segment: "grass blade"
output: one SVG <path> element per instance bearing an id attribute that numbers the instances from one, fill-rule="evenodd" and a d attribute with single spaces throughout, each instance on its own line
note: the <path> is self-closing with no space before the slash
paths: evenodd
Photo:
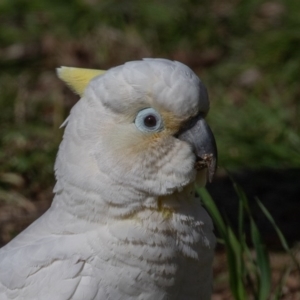
<path id="1" fill-rule="evenodd" d="M 250 221 L 251 235 L 253 243 L 255 249 L 257 266 L 256 274 L 257 278 L 257 300 L 263 300 L 267 299 L 271 289 L 271 272 L 270 265 L 269 256 L 267 252 L 258 229 L 252 217 L 251 217 Z"/>
<path id="2" fill-rule="evenodd" d="M 244 268 L 242 247 L 231 227 L 225 223 L 220 213 L 213 200 L 205 188 L 198 189 L 197 187 L 197 191 L 200 195 L 202 202 L 214 221 L 216 228 L 224 242 L 228 263 L 231 292 L 236 300 L 242 300 L 246 299 L 246 295 L 243 280 L 243 274 Z"/>
<path id="3" fill-rule="evenodd" d="M 284 249 L 289 255 L 297 268 L 299 273 L 300 273 L 300 265 L 294 254 L 292 252 L 283 234 L 277 225 L 274 219 L 271 215 L 267 209 L 262 203 L 259 199 L 256 199 L 258 204 L 260 208 L 271 224 L 275 230 L 277 234 L 282 246 Z"/>
<path id="4" fill-rule="evenodd" d="M 197 188 L 196 190 L 200 196 L 203 203 L 206 208 L 211 216 L 220 235 L 223 239 L 226 237 L 226 226 L 221 215 L 212 198 L 205 188 Z"/>

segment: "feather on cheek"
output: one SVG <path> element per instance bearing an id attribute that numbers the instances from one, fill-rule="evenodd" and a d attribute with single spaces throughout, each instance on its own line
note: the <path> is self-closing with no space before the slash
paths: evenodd
<path id="1" fill-rule="evenodd" d="M 119 128 L 111 132 L 100 144 L 101 149 L 97 149 L 96 156 L 100 156 L 98 160 L 100 172 L 109 172 L 116 182 L 120 182 L 125 183 L 139 189 L 156 194 L 168 194 L 186 185 L 194 180 L 196 173 L 194 169 L 195 160 L 195 156 L 189 145 L 171 136 L 165 132 L 161 132 L 152 134 L 146 134 L 138 132 L 134 127 L 125 129 L 122 125 L 123 129 Z M 105 148 L 109 147 L 109 151 Z"/>

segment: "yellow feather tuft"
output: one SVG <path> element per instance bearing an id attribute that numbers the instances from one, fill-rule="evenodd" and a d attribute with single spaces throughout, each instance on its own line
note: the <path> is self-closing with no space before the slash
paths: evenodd
<path id="1" fill-rule="evenodd" d="M 90 80 L 99 75 L 103 75 L 106 71 L 102 70 L 86 69 L 82 68 L 68 67 L 61 66 L 63 67 L 57 68 L 57 74 L 59 78 L 63 81 L 76 93 L 81 96 L 83 96 L 82 95 Z"/>

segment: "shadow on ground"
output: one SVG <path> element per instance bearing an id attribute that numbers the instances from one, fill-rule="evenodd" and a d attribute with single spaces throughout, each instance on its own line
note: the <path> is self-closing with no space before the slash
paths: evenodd
<path id="1" fill-rule="evenodd" d="M 234 180 L 242 187 L 248 198 L 251 209 L 260 230 L 268 246 L 274 249 L 280 248 L 280 243 L 274 230 L 259 208 L 256 203 L 255 197 L 258 197 L 262 203 L 266 206 L 285 236 L 291 246 L 300 241 L 300 169 L 292 169 L 278 170 L 271 169 L 265 170 L 250 171 L 248 170 L 230 173 Z M 227 217 L 229 221 L 233 226 L 237 227 L 238 199 L 231 180 L 225 172 L 220 172 L 212 184 L 208 184 L 207 188 L 222 214 Z"/>

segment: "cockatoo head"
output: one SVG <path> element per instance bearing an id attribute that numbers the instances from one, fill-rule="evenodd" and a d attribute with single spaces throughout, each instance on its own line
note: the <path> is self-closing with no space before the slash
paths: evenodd
<path id="1" fill-rule="evenodd" d="M 68 119 L 63 142 L 60 147 L 56 169 L 57 179 L 72 181 L 79 185 L 87 181 L 97 186 L 97 180 L 126 188 L 134 192 L 158 196 L 170 194 L 195 181 L 197 173 L 207 174 L 210 181 L 215 171 L 217 158 L 215 141 L 212 133 L 205 120 L 207 114 L 209 110 L 209 101 L 206 89 L 200 80 L 191 69 L 179 62 L 162 59 L 145 59 L 141 61 L 133 61 L 111 69 L 104 73 L 94 77 L 96 73 L 88 76 L 87 85 L 83 85 L 79 74 L 66 81 L 77 91 L 82 94 L 81 100 L 74 106 Z M 63 80 L 64 67 L 57 71 Z M 76 89 L 76 82 L 81 81 L 81 87 Z M 205 170 L 196 170 L 204 166 Z"/>

